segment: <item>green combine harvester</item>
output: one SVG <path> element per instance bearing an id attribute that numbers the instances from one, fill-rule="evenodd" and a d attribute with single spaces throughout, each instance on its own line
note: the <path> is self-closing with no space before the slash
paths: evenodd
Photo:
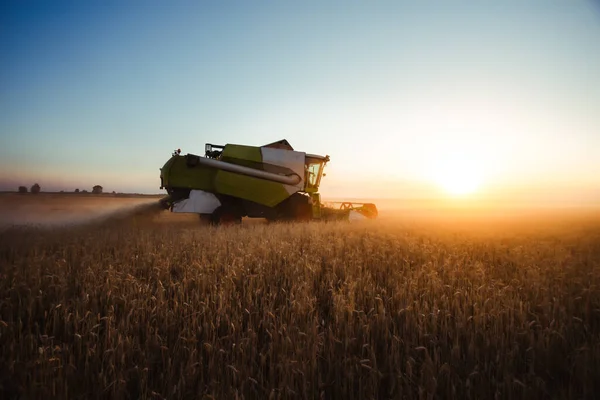
<path id="1" fill-rule="evenodd" d="M 205 156 L 191 154 L 181 155 L 181 150 L 176 150 L 160 170 L 161 188 L 166 190 L 169 195 L 161 200 L 162 207 L 176 213 L 194 213 L 212 224 L 241 223 L 243 217 L 262 218 L 272 221 L 298 221 L 376 218 L 378 213 L 376 206 L 371 203 L 342 202 L 339 207 L 327 206 L 321 202 L 319 187 L 325 165 L 329 160 L 329 156 L 323 156 L 297 151 L 285 139 L 263 146 L 252 146 L 233 144 L 219 145 L 205 144 Z"/>

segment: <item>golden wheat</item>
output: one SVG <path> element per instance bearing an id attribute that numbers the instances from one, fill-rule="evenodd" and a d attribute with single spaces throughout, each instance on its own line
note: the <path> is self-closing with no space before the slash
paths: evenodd
<path id="1" fill-rule="evenodd" d="M 518 227 L 498 221 L 487 223 L 412 221 L 408 215 L 391 220 L 366 223 L 251 224 L 218 228 L 142 220 L 59 230 L 13 229 L 0 233 L 0 385 L 5 398 L 20 395 L 30 398 L 109 398 L 113 399 L 162 398 L 336 398 L 345 399 L 426 398 L 592 398 L 600 385 L 600 223 L 568 218 L 541 226 L 542 220 Z"/>

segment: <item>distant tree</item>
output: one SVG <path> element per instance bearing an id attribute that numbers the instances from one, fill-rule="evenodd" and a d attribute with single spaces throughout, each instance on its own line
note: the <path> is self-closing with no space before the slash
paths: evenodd
<path id="1" fill-rule="evenodd" d="M 77 193 L 81 192 L 80 191 L 77 187 L 74 192 Z"/>
<path id="2" fill-rule="evenodd" d="M 103 187 L 99 185 L 95 185 L 93 188 L 92 193 L 97 194 L 101 194 L 103 190 Z"/>
<path id="3" fill-rule="evenodd" d="M 84 190 L 81 191 L 81 193 L 88 193 L 88 191 L 84 189 Z"/>
<path id="4" fill-rule="evenodd" d="M 18 191 L 18 193 L 27 193 L 28 191 L 27 187 L 23 186 L 19 186 Z"/>
<path id="5" fill-rule="evenodd" d="M 35 194 L 39 193 L 41 190 L 41 188 L 39 184 L 35 183 L 31 188 L 30 192 Z"/>

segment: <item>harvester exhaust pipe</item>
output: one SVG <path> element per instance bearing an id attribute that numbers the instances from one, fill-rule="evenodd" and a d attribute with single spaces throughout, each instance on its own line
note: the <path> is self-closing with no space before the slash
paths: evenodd
<path id="1" fill-rule="evenodd" d="M 235 164 L 225 162 L 209 158 L 197 156 L 197 160 L 193 160 L 203 165 L 227 171 L 264 179 L 290 185 L 296 185 L 301 182 L 302 178 L 297 174 L 287 175 L 281 175 Z"/>

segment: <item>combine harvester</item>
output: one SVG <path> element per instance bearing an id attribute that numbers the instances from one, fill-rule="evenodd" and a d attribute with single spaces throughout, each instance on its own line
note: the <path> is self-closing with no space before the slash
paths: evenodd
<path id="1" fill-rule="evenodd" d="M 262 218 L 272 221 L 349 220 L 353 219 L 376 218 L 378 214 L 375 204 L 345 202 L 338 208 L 325 206 L 318 191 L 324 168 L 330 157 L 311 154 L 294 150 L 287 140 L 281 140 L 261 147 L 233 144 L 219 145 L 205 144 L 205 157 L 193 154 L 181 155 L 181 150 L 176 150 L 160 170 L 161 188 L 166 190 L 168 195 L 160 201 L 162 207 L 176 213 L 194 213 L 212 224 L 241 223 L 243 217 Z"/>

